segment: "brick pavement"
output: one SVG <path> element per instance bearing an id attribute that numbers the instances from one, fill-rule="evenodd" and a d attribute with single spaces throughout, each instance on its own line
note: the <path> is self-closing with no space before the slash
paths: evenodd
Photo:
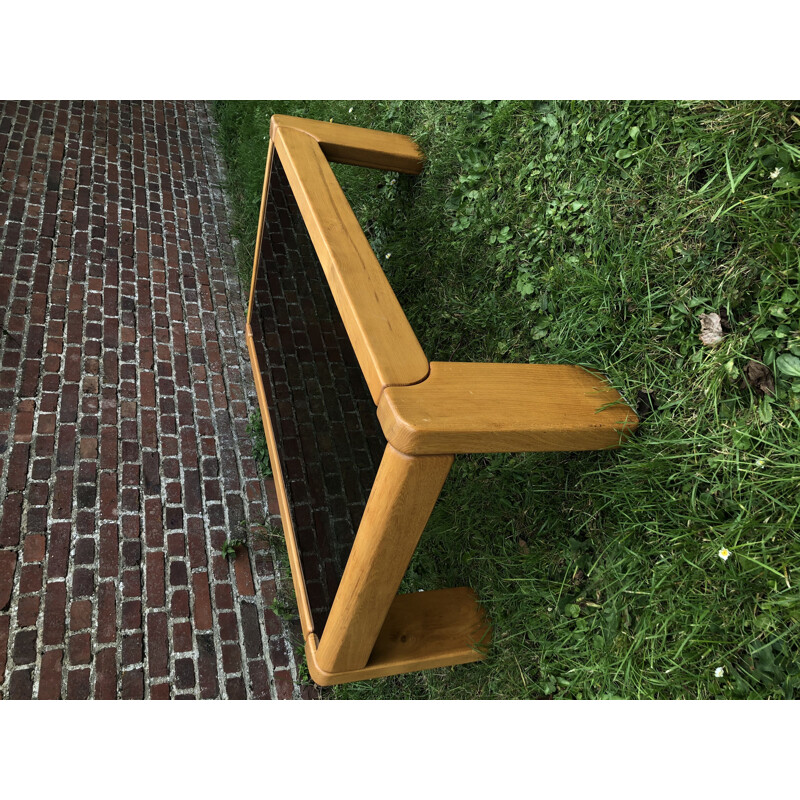
<path id="1" fill-rule="evenodd" d="M 252 323 L 255 344 L 293 520 L 299 555 L 316 633 L 322 634 L 386 445 L 372 399 L 310 237 L 277 154 L 274 153 Z"/>
<path id="2" fill-rule="evenodd" d="M 0 584 L 0 694 L 5 698 L 313 698 L 314 689 L 300 686 L 290 637 L 298 632 L 271 610 L 282 576 L 268 541 L 253 537 L 231 562 L 219 553 L 225 539 L 241 537 L 240 523 L 261 523 L 272 487 L 258 475 L 246 426 L 256 401 L 243 334 L 243 300 L 234 269 L 209 108 L 203 102 L 6 102 L 0 105 Z"/>

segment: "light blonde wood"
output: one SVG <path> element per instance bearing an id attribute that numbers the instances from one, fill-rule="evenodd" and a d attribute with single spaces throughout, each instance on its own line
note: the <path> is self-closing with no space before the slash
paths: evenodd
<path id="1" fill-rule="evenodd" d="M 268 189 L 274 149 L 274 144 L 270 138 L 268 149 L 263 183 L 258 225 L 254 256 L 254 261 L 252 270 L 250 290 L 246 320 L 246 324 L 251 324 L 252 313 L 254 301 L 258 267 L 260 258 L 264 225 L 264 220 L 268 195 Z"/>
<path id="2" fill-rule="evenodd" d="M 427 379 L 417 385 L 387 388 L 380 400 L 377 413 L 387 440 L 401 452 L 413 454 L 593 450 L 618 447 L 622 439 L 638 426 L 638 418 L 599 374 L 575 366 L 559 365 L 455 363 L 433 362 Z M 599 410 L 611 402 L 619 404 Z"/>
<path id="3" fill-rule="evenodd" d="M 414 383 L 424 379 L 428 373 L 428 361 L 329 165 L 315 140 L 303 132 L 292 128 L 278 127 L 273 131 L 275 146 L 308 230 L 373 399 L 376 404 L 384 387 Z"/>
<path id="4" fill-rule="evenodd" d="M 366 664 L 418 541 L 453 462 L 453 455 L 411 457 L 398 452 L 391 445 L 387 446 L 320 642 L 317 657 L 320 668 L 329 673 L 344 672 L 363 668 Z"/>
<path id="5" fill-rule="evenodd" d="M 473 662 L 485 658 L 491 638 L 491 628 L 474 592 L 470 588 L 463 587 L 395 596 L 366 666 L 359 670 L 332 673 L 321 668 L 317 655 L 318 645 L 315 635 L 306 641 L 306 652 L 310 675 L 317 684 L 326 686 L 420 670 Z"/>
<path id="6" fill-rule="evenodd" d="M 303 634 L 305 639 L 314 632 L 314 625 L 304 577 L 300 559 L 281 467 L 281 463 L 273 430 L 261 374 L 261 368 L 258 362 L 251 326 L 247 324 L 245 330 L 247 343 L 259 404 L 260 411 L 272 468 L 284 536 L 286 542 L 293 582 Z"/>
<path id="7" fill-rule="evenodd" d="M 278 115 L 272 118 L 246 333 L 284 527 L 311 677 L 322 686 L 483 659 L 491 631 L 473 592 L 465 588 L 399 596 L 395 594 L 451 466 L 454 453 L 605 449 L 617 446 L 638 424 L 637 418 L 600 374 L 567 365 L 429 364 L 332 171 L 327 160 L 418 174 L 424 162 L 420 150 L 406 136 Z M 388 444 L 321 640 L 315 632 L 250 325 L 271 163 L 275 152 L 280 158 L 374 400 Z"/>
<path id="8" fill-rule="evenodd" d="M 330 161 L 411 174 L 418 174 L 424 166 L 424 155 L 415 143 L 407 136 L 334 123 L 275 114 L 271 119 L 271 138 L 279 128 L 289 128 L 306 133 L 317 142 L 326 158 Z"/>

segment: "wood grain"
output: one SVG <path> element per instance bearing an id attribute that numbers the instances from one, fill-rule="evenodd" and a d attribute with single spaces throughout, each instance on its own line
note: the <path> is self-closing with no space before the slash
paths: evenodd
<path id="1" fill-rule="evenodd" d="M 320 667 L 327 672 L 340 672 L 363 668 L 366 664 L 414 551 L 453 461 L 452 455 L 412 457 L 397 452 L 391 445 L 387 446 L 322 636 L 317 656 Z"/>
<path id="2" fill-rule="evenodd" d="M 331 673 L 321 668 L 317 654 L 318 646 L 315 635 L 309 638 L 305 646 L 310 675 L 317 684 L 325 686 L 477 661 L 485 658 L 491 639 L 491 627 L 475 593 L 469 588 L 462 587 L 399 595 L 393 601 L 366 665 L 361 669 Z"/>
<path id="3" fill-rule="evenodd" d="M 417 145 L 407 136 L 341 124 L 282 115 L 272 115 L 270 129 L 272 139 L 278 129 L 293 129 L 306 134 L 316 141 L 327 159 L 331 161 L 384 170 L 401 172 L 409 174 L 418 174 L 424 166 L 424 155 Z"/>
<path id="4" fill-rule="evenodd" d="M 278 127 L 274 132 L 275 146 L 318 256 L 375 405 L 386 386 L 411 384 L 424 379 L 428 373 L 428 361 L 329 165 L 315 140 L 303 132 L 290 128 Z"/>
<path id="5" fill-rule="evenodd" d="M 567 365 L 451 363 L 433 362 L 427 379 L 417 385 L 387 388 L 380 399 L 378 416 L 388 442 L 401 452 L 412 454 L 594 450 L 618 447 L 622 439 L 638 426 L 638 418 L 599 373 Z M 619 404 L 603 409 L 609 402 Z"/>

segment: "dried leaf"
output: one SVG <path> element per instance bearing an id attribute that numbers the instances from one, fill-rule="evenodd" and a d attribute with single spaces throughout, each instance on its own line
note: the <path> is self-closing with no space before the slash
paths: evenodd
<path id="1" fill-rule="evenodd" d="M 743 372 L 747 381 L 751 387 L 762 392 L 763 395 L 774 395 L 775 391 L 774 378 L 769 368 L 765 365 L 755 361 L 751 360 L 743 367 Z"/>
<path id="2" fill-rule="evenodd" d="M 526 541 L 522 537 L 518 541 L 518 546 L 520 550 L 523 554 L 530 554 L 530 549 Z"/>
<path id="3" fill-rule="evenodd" d="M 704 345 L 711 346 L 719 343 L 723 339 L 723 335 L 720 316 L 714 312 L 710 314 L 701 314 L 699 318 L 701 325 L 701 331 L 699 335 L 700 340 Z"/>

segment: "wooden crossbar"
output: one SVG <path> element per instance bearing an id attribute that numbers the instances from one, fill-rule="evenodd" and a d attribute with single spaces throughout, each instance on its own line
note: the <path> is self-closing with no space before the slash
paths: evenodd
<path id="1" fill-rule="evenodd" d="M 484 659 L 491 637 L 491 627 L 473 592 L 465 587 L 398 596 L 397 591 L 457 453 L 590 450 L 618 447 L 639 423 L 636 416 L 600 373 L 566 365 L 429 363 L 329 165 L 329 161 L 417 174 L 425 159 L 409 137 L 276 114 L 272 119 L 246 330 L 247 340 L 273 470 L 311 676 L 320 686 Z M 314 624 L 276 438 L 270 416 L 252 329 L 257 271 L 260 265 L 271 165 L 277 153 L 367 385 L 387 444 L 322 634 Z"/>

